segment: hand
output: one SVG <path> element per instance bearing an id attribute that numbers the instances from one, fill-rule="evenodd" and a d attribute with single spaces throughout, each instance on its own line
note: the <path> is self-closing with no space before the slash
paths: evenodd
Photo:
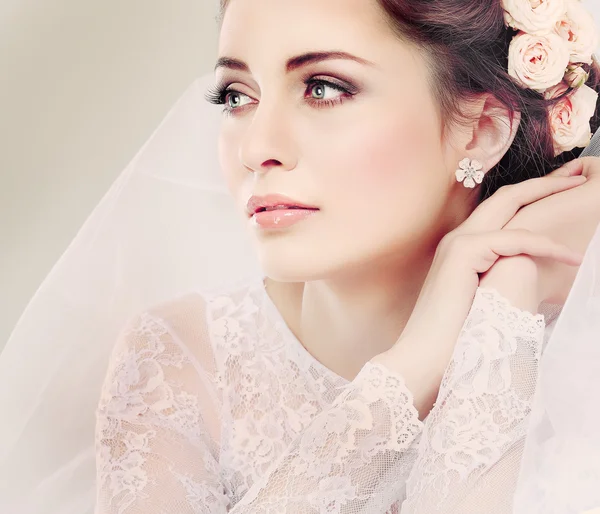
<path id="1" fill-rule="evenodd" d="M 522 229 L 504 229 L 506 225 L 522 207 L 562 191 L 574 188 L 585 182 L 585 177 L 562 177 L 553 175 L 503 187 L 490 198 L 480 204 L 466 221 L 444 237 L 438 246 L 430 269 L 410 318 L 399 340 L 393 348 L 374 359 L 401 373 L 415 397 L 415 404 L 422 416 L 431 409 L 445 370 L 451 358 L 458 337 L 470 310 L 479 282 L 479 274 L 488 272 L 501 257 L 510 257 L 524 254 L 529 256 L 546 258 L 562 262 L 570 266 L 580 266 L 582 257 L 564 245 L 553 241 L 550 237 Z M 535 292 L 537 287 L 537 277 L 533 275 L 518 278 L 520 284 L 527 290 Z"/>
<path id="2" fill-rule="evenodd" d="M 521 209 L 507 225 L 505 229 L 525 229 L 550 237 L 555 241 L 568 245 L 572 249 L 583 254 L 589 245 L 600 222 L 600 157 L 588 157 L 572 161 L 553 173 L 553 175 L 584 175 L 588 180 L 582 186 L 544 198 Z M 564 304 L 574 282 L 578 269 L 550 259 L 526 256 L 501 258 L 488 272 L 480 277 L 480 286 L 498 289 L 513 305 L 528 310 L 537 309 L 542 302 Z M 538 295 L 533 305 L 520 304 L 519 291 L 506 291 L 506 285 L 515 281 L 507 281 L 507 277 L 515 277 L 532 272 L 533 267 L 538 278 Z"/>

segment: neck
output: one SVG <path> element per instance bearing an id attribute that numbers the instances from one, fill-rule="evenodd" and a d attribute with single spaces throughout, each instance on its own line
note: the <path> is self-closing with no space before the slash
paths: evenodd
<path id="1" fill-rule="evenodd" d="M 332 371 L 348 380 L 352 380 L 364 365 L 375 356 L 388 350 L 396 343 L 409 319 L 433 259 L 433 253 L 425 255 L 421 252 L 399 262 L 397 258 L 392 262 L 373 262 L 367 267 L 349 270 L 324 280 L 319 280 L 298 284 L 277 283 L 269 280 L 266 285 L 269 293 L 291 330 L 313 356 Z"/>

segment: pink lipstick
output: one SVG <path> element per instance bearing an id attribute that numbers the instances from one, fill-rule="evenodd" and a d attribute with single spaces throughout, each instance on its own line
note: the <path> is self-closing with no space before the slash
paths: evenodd
<path id="1" fill-rule="evenodd" d="M 276 195 L 258 196 L 252 196 L 247 203 L 247 211 L 248 215 L 253 222 L 261 228 L 266 229 L 282 229 L 290 227 L 312 216 L 320 210 L 316 207 L 297 201 L 285 196 L 274 194 Z"/>

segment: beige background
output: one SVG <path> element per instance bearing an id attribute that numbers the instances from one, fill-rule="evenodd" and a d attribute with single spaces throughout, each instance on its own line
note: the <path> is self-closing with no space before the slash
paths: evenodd
<path id="1" fill-rule="evenodd" d="M 27 302 L 106 190 L 156 127 L 169 108 L 195 78 L 210 71 L 215 60 L 217 35 L 216 0 L 0 0 L 0 350 Z"/>

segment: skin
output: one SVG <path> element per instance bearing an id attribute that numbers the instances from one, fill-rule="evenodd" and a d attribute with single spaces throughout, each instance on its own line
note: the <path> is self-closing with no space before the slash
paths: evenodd
<path id="1" fill-rule="evenodd" d="M 585 157 L 571 162 L 556 172 L 567 176 L 581 174 L 587 178 L 587 183 L 574 189 L 550 196 L 525 207 L 506 225 L 506 229 L 526 229 L 549 237 L 584 255 L 600 223 L 600 157 Z M 503 291 L 508 296 L 512 295 L 513 304 L 534 312 L 541 302 L 564 304 L 572 287 L 579 268 L 548 259 L 540 259 L 522 255 L 506 259 L 500 259 L 492 269 L 481 277 L 480 285 L 484 287 L 496 287 L 500 284 L 510 287 L 513 292 Z M 519 281 L 513 280 L 518 274 L 528 280 L 532 277 L 536 278 L 537 294 L 534 306 L 530 305 L 520 306 L 521 296 L 518 285 Z"/>
<path id="2" fill-rule="evenodd" d="M 441 238 L 462 223 L 476 206 L 477 190 L 467 190 L 454 176 L 458 162 L 466 156 L 484 163 L 484 172 L 496 165 L 512 143 L 518 124 L 490 95 L 481 95 L 463 107 L 476 118 L 471 124 L 444 126 L 438 105 L 431 94 L 428 69 L 419 50 L 399 40 L 387 24 L 375 1 L 355 0 L 232 0 L 226 10 L 219 41 L 219 55 L 245 62 L 249 70 L 218 67 L 215 81 L 231 90 L 226 107 L 235 109 L 223 118 L 219 146 L 220 162 L 230 190 L 244 216 L 249 196 L 279 193 L 321 209 L 312 218 L 282 232 L 265 232 L 249 224 L 267 280 L 267 290 L 289 327 L 310 353 L 337 374 L 351 380 L 368 360 L 392 347 L 408 321 Z M 339 59 L 307 64 L 289 72 L 285 68 L 287 59 L 307 52 L 347 52 L 371 64 Z M 316 81 L 307 86 L 306 78 L 354 86 L 353 96 Z M 510 275 L 509 262 L 518 263 L 523 271 L 523 261 L 502 259 L 504 275 Z M 494 276 L 490 273 L 486 285 L 493 285 Z"/>

